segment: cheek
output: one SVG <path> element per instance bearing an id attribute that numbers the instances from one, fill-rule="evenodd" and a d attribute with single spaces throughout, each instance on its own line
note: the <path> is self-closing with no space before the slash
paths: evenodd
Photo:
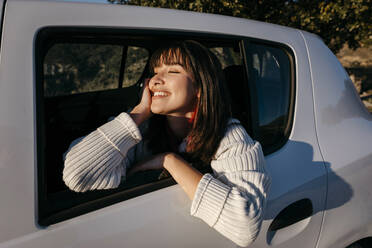
<path id="1" fill-rule="evenodd" d="M 197 100 L 198 96 L 198 91 L 194 85 L 193 83 L 190 87 L 189 85 L 189 88 L 187 92 L 188 92 L 188 96 L 189 100 L 192 104 L 195 104 Z"/>
<path id="2" fill-rule="evenodd" d="M 186 103 L 184 104 L 189 104 L 195 101 L 195 100 L 197 96 L 196 91 L 195 93 L 194 87 L 187 85 L 183 86 L 185 87 L 181 87 L 177 89 L 177 94 L 175 94 L 175 100 L 178 101 Z"/>

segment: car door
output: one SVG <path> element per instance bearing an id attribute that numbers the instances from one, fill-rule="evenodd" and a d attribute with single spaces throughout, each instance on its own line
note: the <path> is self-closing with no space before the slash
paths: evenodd
<path id="1" fill-rule="evenodd" d="M 252 247 L 314 247 L 317 242 L 322 222 L 326 193 L 326 164 L 322 158 L 317 141 L 314 122 L 310 75 L 305 49 L 302 42 L 295 46 L 289 47 L 282 43 L 275 43 L 274 38 L 270 41 L 247 40 L 245 44 L 245 54 L 250 86 L 250 99 L 252 108 L 252 133 L 255 139 L 259 140 L 263 146 L 268 170 L 272 176 L 272 184 L 265 217 L 259 237 Z"/>
<path id="2" fill-rule="evenodd" d="M 10 152 L 2 175 L 12 175 L 17 169 L 17 181 L 11 176 L 1 176 L 2 184 L 8 185 L 0 193 L 7 199 L 1 217 L 3 224 L 0 239 L 5 247 L 209 247 L 236 247 L 233 243 L 220 235 L 201 221 L 189 216 L 190 202 L 180 187 L 168 181 L 155 185 L 136 185 L 136 190 L 128 188 L 88 194 L 66 194 L 51 190 L 45 187 L 59 178 L 52 178 L 54 165 L 51 161 L 55 159 L 50 144 L 60 144 L 46 134 L 50 126 L 59 139 L 63 139 L 67 130 L 76 130 L 76 136 L 96 125 L 85 127 L 77 123 L 83 111 L 89 116 L 95 116 L 88 102 L 109 108 L 112 100 L 119 103 L 121 97 L 135 103 L 136 86 L 110 91 L 80 92 L 76 95 L 68 96 L 61 95 L 50 99 L 45 98 L 47 89 L 40 78 L 48 69 L 44 59 L 48 54 L 43 53 L 52 47 L 53 41 L 72 35 L 85 41 L 98 34 L 104 38 L 95 42 L 102 43 L 119 35 L 128 49 L 126 38 L 122 34 L 143 32 L 149 35 L 159 32 L 167 36 L 168 32 L 204 35 L 215 33 L 246 36 L 265 41 L 273 39 L 266 32 L 244 31 L 251 24 L 254 31 L 260 29 L 257 23 L 249 22 L 237 24 L 236 34 L 230 32 L 223 17 L 214 16 L 206 23 L 205 16 L 188 13 L 105 4 L 72 3 L 60 1 L 33 1 L 9 0 L 6 4 L 3 34 L 0 74 L 4 83 L 3 89 L 8 89 L 12 94 L 1 93 L 1 101 L 14 108 L 4 123 L 9 127 L 6 140 L 16 140 L 8 144 L 0 143 L 10 151 L 18 150 L 22 157 Z M 320 229 L 325 196 L 325 171 L 317 143 L 313 124 L 311 87 L 307 60 L 301 40 L 296 32 L 289 32 L 291 39 L 277 36 L 277 44 L 284 44 L 286 39 L 292 45 L 288 57 L 289 63 L 288 110 L 282 124 L 286 131 L 279 143 L 272 142 L 265 146 L 268 171 L 272 176 L 272 187 L 261 232 L 254 247 L 295 247 L 299 244 L 310 247 L 315 245 Z M 265 78 L 260 62 L 265 57 L 277 57 L 269 54 L 263 56 L 258 50 L 265 50 L 267 42 L 248 42 L 243 46 L 250 98 L 246 101 L 252 120 L 247 126 L 253 136 L 264 144 L 271 129 L 270 109 L 264 106 L 270 103 L 269 89 L 261 87 Z M 59 122 L 62 117 L 71 121 L 64 113 L 70 108 L 76 120 L 62 126 Z M 102 121 L 112 113 L 103 111 L 98 113 Z M 269 86 L 277 90 L 278 86 L 269 82 Z M 127 110 L 130 106 L 123 103 L 122 110 Z M 18 189 L 10 194 L 5 189 Z M 79 38 L 82 29 L 86 33 Z M 54 188 L 63 187 L 57 183 Z M 264 96 L 265 92 L 269 92 L 269 97 Z M 221 24 L 211 26 L 207 23 Z M 47 126 L 45 119 L 51 121 Z M 64 40 L 66 45 L 72 42 Z M 123 48 L 120 53 L 126 54 Z M 260 134 L 265 131 L 267 136 Z M 78 105 L 80 110 L 74 108 Z"/>

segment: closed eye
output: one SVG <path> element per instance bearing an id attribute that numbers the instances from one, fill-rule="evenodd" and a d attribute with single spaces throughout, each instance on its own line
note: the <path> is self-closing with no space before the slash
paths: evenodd
<path id="1" fill-rule="evenodd" d="M 178 71 L 169 71 L 169 73 L 181 73 Z"/>

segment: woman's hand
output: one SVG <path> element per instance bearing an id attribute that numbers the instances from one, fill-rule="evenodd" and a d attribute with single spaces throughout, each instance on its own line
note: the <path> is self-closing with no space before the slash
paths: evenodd
<path id="1" fill-rule="evenodd" d="M 136 106 L 134 108 L 130 113 L 131 116 L 134 121 L 137 125 L 137 126 L 152 116 L 151 107 L 152 98 L 151 93 L 149 89 L 149 83 L 150 79 L 146 78 L 144 83 L 145 83 L 142 94 L 142 97 L 140 103 Z"/>
<path id="2" fill-rule="evenodd" d="M 127 176 L 130 176 L 136 173 L 136 172 L 150 170 L 156 170 L 163 169 L 164 167 L 164 159 L 166 155 L 164 154 L 157 154 L 144 161 L 141 162 L 135 165 L 131 168 L 129 170 L 127 173 Z"/>
<path id="3" fill-rule="evenodd" d="M 174 179 L 183 189 L 189 197 L 191 199 L 193 199 L 195 193 L 198 185 L 203 175 L 197 170 L 184 160 L 178 155 L 173 153 L 163 153 L 151 157 L 150 159 L 141 162 L 133 167 L 127 172 L 127 176 L 133 175 L 135 173 L 140 171 L 161 169 L 165 168 L 171 175 Z"/>

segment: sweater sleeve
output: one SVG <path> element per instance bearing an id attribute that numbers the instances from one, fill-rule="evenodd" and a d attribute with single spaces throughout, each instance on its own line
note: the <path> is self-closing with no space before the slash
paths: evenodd
<path id="1" fill-rule="evenodd" d="M 88 190 L 117 188 L 121 181 L 121 177 L 125 175 L 128 150 L 141 141 L 141 134 L 137 126 L 132 119 L 127 113 L 122 113 L 113 120 L 103 125 L 88 135 L 81 139 L 68 150 L 65 156 L 65 163 L 63 173 L 63 179 L 66 185 L 72 190 L 78 192 L 84 192 Z"/>
<path id="2" fill-rule="evenodd" d="M 214 174 L 205 174 L 199 182 L 191 207 L 191 215 L 199 218 L 206 222 L 207 224 L 238 245 L 244 247 L 250 245 L 257 237 L 262 223 L 263 213 L 266 203 L 267 193 L 269 189 L 271 180 L 265 169 L 264 157 L 261 146 L 258 142 L 254 142 L 248 135 L 242 126 L 233 124 L 229 128 L 216 153 L 216 159 L 211 164 Z"/>

